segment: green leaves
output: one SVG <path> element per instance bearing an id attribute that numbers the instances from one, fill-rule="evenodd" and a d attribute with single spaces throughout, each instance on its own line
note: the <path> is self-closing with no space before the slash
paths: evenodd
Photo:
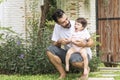
<path id="1" fill-rule="evenodd" d="M 11 29 L 11 27 L 0 27 L 0 40 L 4 40 L 4 38 L 3 37 L 8 34 L 18 34 L 16 32 Z"/>
<path id="2" fill-rule="evenodd" d="M 4 1 L 5 0 L 0 0 L 0 3 Z"/>

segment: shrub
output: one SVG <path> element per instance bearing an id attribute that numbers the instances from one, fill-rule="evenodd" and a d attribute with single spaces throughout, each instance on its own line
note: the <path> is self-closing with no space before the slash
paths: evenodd
<path id="1" fill-rule="evenodd" d="M 92 72 L 97 71 L 99 66 L 101 62 L 100 58 L 95 55 L 93 55 L 92 60 L 91 58 L 89 65 L 91 73 Z"/>
<path id="2" fill-rule="evenodd" d="M 7 70 L 7 73 L 11 72 L 15 72 L 13 71 L 17 72 L 19 68 L 16 66 L 19 66 L 23 64 L 24 60 L 25 59 L 23 59 L 25 54 L 25 50 L 24 46 L 21 42 L 23 41 L 18 37 L 9 36 L 7 35 L 5 39 L 4 44 L 3 42 L 0 46 L 0 56 L 1 54 L 0 59 L 0 69 L 6 73 Z"/>
<path id="3" fill-rule="evenodd" d="M 28 74 L 36 74 L 49 73 L 53 73 L 55 71 L 53 66 L 50 64 L 48 59 L 45 53 L 46 49 L 47 46 L 50 45 L 50 34 L 51 34 L 49 30 L 47 29 L 46 28 L 43 34 L 42 40 L 43 42 L 41 43 L 37 42 L 35 38 L 35 34 L 33 39 L 32 36 L 31 38 L 26 40 L 21 38 L 17 36 L 13 36 L 9 35 L 6 36 L 5 39 L 4 43 L 1 43 L 0 48 L 0 69 L 1 73 L 9 74 L 11 73 Z M 32 42 L 34 38 L 35 39 L 33 44 Z"/>
<path id="4" fill-rule="evenodd" d="M 89 65 L 92 72 L 95 71 L 97 71 L 100 63 L 101 63 L 100 57 L 96 55 L 98 55 L 98 54 L 96 50 L 96 47 L 100 45 L 101 45 L 100 42 L 99 43 L 96 39 L 100 36 L 95 33 L 94 34 L 93 32 L 92 37 L 94 41 L 94 45 L 95 44 L 92 48 L 91 47 L 93 55 L 91 60 L 90 61 Z"/>
<path id="5" fill-rule="evenodd" d="M 46 49 L 46 47 L 48 47 L 49 46 L 51 42 L 50 38 L 52 30 L 52 29 L 49 27 L 54 25 L 51 25 L 55 23 L 51 22 L 47 22 L 46 27 L 45 26 L 44 32 L 41 39 L 42 39 L 42 43 L 37 42 L 38 38 L 37 40 L 37 35 L 35 32 L 35 34 L 30 36 L 30 38 L 26 39 L 28 40 L 20 38 L 18 34 L 18 36 L 14 36 L 8 35 L 5 37 L 4 42 L 1 43 L 0 48 L 0 72 L 3 73 L 8 74 L 12 73 L 27 74 L 39 74 L 48 73 L 52 73 L 56 71 L 53 66 L 49 61 L 45 53 Z M 96 52 L 95 47 L 96 49 L 95 45 L 92 49 L 93 51 L 93 56 L 92 60 L 91 60 L 89 65 L 91 69 L 91 71 L 96 71 L 99 65 L 100 61 L 99 57 L 96 56 Z M 80 70 L 73 67 L 70 72 L 79 72 Z"/>

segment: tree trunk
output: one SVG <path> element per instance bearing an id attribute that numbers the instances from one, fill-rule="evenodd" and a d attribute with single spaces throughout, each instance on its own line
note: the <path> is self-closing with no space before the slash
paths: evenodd
<path id="1" fill-rule="evenodd" d="M 48 0 L 44 0 L 44 5 L 41 6 L 41 17 L 39 27 L 38 37 L 40 42 L 42 41 L 42 35 L 44 31 L 45 23 L 47 14 L 50 8 L 50 1 Z"/>

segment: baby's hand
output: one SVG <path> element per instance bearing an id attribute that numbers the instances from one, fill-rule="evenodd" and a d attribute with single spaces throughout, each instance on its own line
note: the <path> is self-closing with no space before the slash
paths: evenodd
<path id="1" fill-rule="evenodd" d="M 85 42 L 87 40 L 83 39 L 73 39 L 74 41 L 79 42 Z"/>
<path id="2" fill-rule="evenodd" d="M 66 39 L 70 44 L 71 40 L 70 38 L 66 38 Z"/>
<path id="3" fill-rule="evenodd" d="M 68 44 L 68 40 L 66 38 L 62 38 L 57 41 L 62 44 L 64 44 L 62 45 Z"/>

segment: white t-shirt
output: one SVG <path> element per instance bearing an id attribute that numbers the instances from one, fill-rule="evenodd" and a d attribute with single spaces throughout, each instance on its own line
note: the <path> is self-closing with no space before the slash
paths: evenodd
<path id="1" fill-rule="evenodd" d="M 57 41 L 62 38 L 70 38 L 72 34 L 75 30 L 74 25 L 75 25 L 75 21 L 72 21 L 71 19 L 70 24 L 71 22 L 71 27 L 69 28 L 64 28 L 61 26 L 57 24 L 55 24 L 54 31 L 53 30 L 52 40 L 56 42 Z M 83 34 L 87 36 L 86 39 L 90 38 L 90 35 L 88 31 L 86 30 L 88 29 L 84 29 L 84 30 L 86 34 Z M 90 48 L 87 48 L 87 52 L 89 55 L 91 59 L 92 57 L 92 53 Z M 69 44 L 68 44 L 64 46 L 69 46 Z"/>
<path id="2" fill-rule="evenodd" d="M 82 40 L 81 41 L 86 43 L 89 38 L 90 38 L 90 34 L 88 32 L 86 28 L 84 30 L 76 32 L 74 31 L 71 36 L 70 39 L 70 41 Z M 72 43 L 71 43 L 70 47 L 74 47 L 73 48 L 77 50 L 75 51 L 79 51 L 82 47 L 79 47 Z"/>
<path id="3" fill-rule="evenodd" d="M 64 28 L 57 24 L 55 24 L 54 31 L 53 30 L 52 40 L 55 41 L 59 40 L 61 38 L 69 38 L 70 37 L 72 32 L 74 31 L 74 27 L 75 21 L 70 21 L 71 25 L 71 27 L 69 28 Z"/>
<path id="4" fill-rule="evenodd" d="M 86 40 L 90 38 L 90 35 L 87 29 L 85 28 L 84 30 L 76 32 L 75 31 L 73 32 L 71 37 L 73 37 L 77 39 L 75 40 L 82 39 Z"/>

